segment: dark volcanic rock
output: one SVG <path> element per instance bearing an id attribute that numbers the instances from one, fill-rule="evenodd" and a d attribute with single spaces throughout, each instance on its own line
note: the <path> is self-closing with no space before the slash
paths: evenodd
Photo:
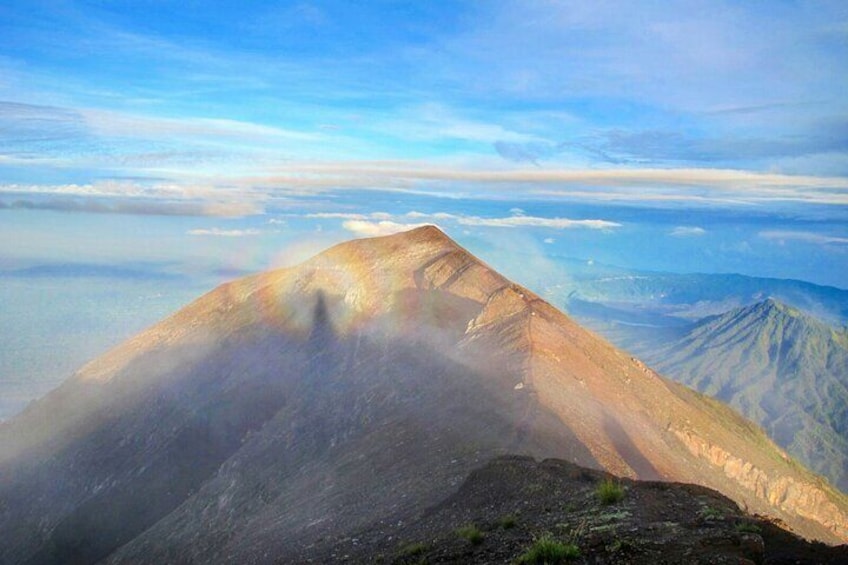
<path id="1" fill-rule="evenodd" d="M 489 564 L 515 563 L 542 535 L 578 547 L 581 556 L 569 562 L 633 564 L 848 563 L 848 546 L 833 547 L 803 540 L 765 518 L 747 515 L 727 498 L 710 489 L 690 484 L 637 481 L 613 477 L 603 472 L 586 469 L 561 460 L 536 461 L 527 457 L 499 457 L 471 474 L 456 494 L 407 523 L 381 523 L 340 539 L 328 539 L 299 556 L 282 559 L 278 563 L 302 562 L 320 563 L 337 561 L 355 563 L 466 563 Z M 624 496 L 620 501 L 604 505 L 596 491 L 606 478 L 623 487 Z M 462 527 L 475 526 L 483 536 L 474 544 L 462 535 Z"/>

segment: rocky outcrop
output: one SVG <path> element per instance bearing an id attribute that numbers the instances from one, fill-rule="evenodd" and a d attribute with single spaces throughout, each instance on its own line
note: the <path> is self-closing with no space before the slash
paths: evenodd
<path id="1" fill-rule="evenodd" d="M 552 542 L 570 546 L 573 553 L 580 553 L 571 563 L 649 563 L 653 564 L 706 563 L 716 564 L 797 563 L 845 563 L 848 558 L 848 546 L 832 547 L 804 541 L 763 518 L 744 513 L 734 502 L 714 491 L 701 487 L 613 478 L 613 484 L 621 488 L 622 499 L 606 504 L 599 499 L 597 488 L 608 475 L 558 460 L 534 461 L 530 458 L 500 457 L 475 470 L 451 497 L 406 524 L 377 523 L 344 539 L 333 540 L 312 559 L 327 562 L 344 555 L 349 563 L 449 563 L 480 564 L 517 562 L 534 546 L 534 542 L 545 535 Z"/>
<path id="2" fill-rule="evenodd" d="M 823 524 L 841 539 L 848 539 L 848 517 L 832 500 L 833 493 L 829 496 L 821 482 L 817 485 L 806 481 L 801 481 L 789 476 L 770 476 L 752 463 L 730 453 L 721 447 L 711 443 L 693 432 L 674 429 L 674 433 L 694 455 L 721 469 L 728 478 L 736 482 L 760 499 L 783 510 Z"/>

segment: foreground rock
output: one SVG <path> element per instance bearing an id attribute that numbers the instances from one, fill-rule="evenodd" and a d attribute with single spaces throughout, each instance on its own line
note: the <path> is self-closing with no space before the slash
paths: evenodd
<path id="1" fill-rule="evenodd" d="M 717 492 L 699 486 L 676 483 L 644 482 L 613 478 L 606 473 L 585 469 L 560 460 L 548 460 L 538 463 L 529 458 L 502 457 L 473 472 L 456 494 L 409 523 L 380 524 L 347 537 L 324 540 L 324 553 L 300 556 L 304 562 L 395 563 L 517 563 L 543 538 L 573 547 L 578 555 L 562 562 L 634 564 L 848 563 L 848 546 L 833 547 L 803 540 L 766 518 L 745 514 L 737 505 Z M 604 481 L 612 479 L 612 485 L 621 487 L 621 500 L 604 502 L 597 493 Z"/>

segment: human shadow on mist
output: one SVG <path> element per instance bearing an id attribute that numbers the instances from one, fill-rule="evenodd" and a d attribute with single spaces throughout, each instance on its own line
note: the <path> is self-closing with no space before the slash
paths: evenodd
<path id="1" fill-rule="evenodd" d="M 53 449 L 1 471 L 9 480 L 0 485 L 0 498 L 9 510 L 0 519 L 0 530 L 12 533 L 0 560 L 32 564 L 95 563 L 146 531 L 147 540 L 192 526 L 169 516 L 182 505 L 185 513 L 213 507 L 233 475 L 254 486 L 238 495 L 270 502 L 290 492 L 317 498 L 300 510 L 281 508 L 284 524 L 306 524 L 321 507 L 345 525 L 376 520 L 397 502 L 392 489 L 402 484 L 410 488 L 408 507 L 416 501 L 429 504 L 451 492 L 445 470 L 458 458 L 470 466 L 483 463 L 467 456 L 486 457 L 517 450 L 555 457 L 578 452 L 583 461 L 594 461 L 586 448 L 550 415 L 532 420 L 540 428 L 515 433 L 528 407 L 490 388 L 489 378 L 425 345 L 361 332 L 341 336 L 332 326 L 331 299 L 317 292 L 309 335 L 297 335 L 266 323 L 246 331 L 211 336 L 203 345 L 152 350 L 135 359 L 107 384 L 78 383 L 79 387 L 98 387 L 98 404 L 80 427 L 53 441 Z M 301 470 L 312 465 L 331 467 L 339 478 L 335 492 L 310 494 Z M 207 523 L 193 525 L 214 532 L 220 517 L 212 515 Z M 371 459 L 356 465 L 337 462 L 347 448 L 347 460 Z M 524 447 L 507 440 L 521 436 Z"/>

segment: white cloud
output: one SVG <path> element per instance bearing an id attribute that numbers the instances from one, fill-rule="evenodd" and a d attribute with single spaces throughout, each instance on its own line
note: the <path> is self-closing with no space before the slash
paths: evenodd
<path id="1" fill-rule="evenodd" d="M 555 243 L 556 240 L 553 238 L 545 238 L 543 242 L 547 244 L 551 244 Z"/>
<path id="2" fill-rule="evenodd" d="M 406 213 L 406 217 L 422 219 L 426 218 L 453 221 L 461 225 L 483 227 L 502 227 L 506 228 L 523 227 L 538 227 L 556 229 L 569 229 L 582 228 L 607 230 L 620 227 L 620 223 L 598 219 L 589 219 L 577 220 L 565 218 L 549 218 L 521 215 L 499 218 L 487 218 L 439 212 L 431 214 L 426 214 L 415 211 Z"/>
<path id="3" fill-rule="evenodd" d="M 832 244 L 848 244 L 848 238 L 804 231 L 774 230 L 767 230 L 759 233 L 758 235 L 763 238 L 777 241 L 782 243 L 788 240 L 792 240 L 821 245 Z"/>
<path id="4" fill-rule="evenodd" d="M 669 235 L 676 237 L 693 237 L 702 236 L 706 234 L 706 229 L 696 226 L 677 226 L 669 232 Z"/>
<path id="5" fill-rule="evenodd" d="M 582 228 L 607 230 L 620 227 L 620 223 L 605 220 L 595 219 L 576 220 L 565 218 L 548 218 L 528 216 L 515 216 L 503 218 L 484 218 L 473 216 L 457 216 L 456 221 L 460 224 L 464 225 L 490 227 L 504 227 L 508 228 L 519 227 L 538 227 L 556 229 L 567 229 Z"/>
<path id="6" fill-rule="evenodd" d="M 278 139 L 282 138 L 303 141 L 318 139 L 316 135 L 258 124 L 227 119 L 197 118 L 166 118 L 131 114 L 95 109 L 78 109 L 74 111 L 81 117 L 91 133 L 105 136 L 138 137 L 186 136 L 193 137 L 205 137 L 210 136 L 257 140 Z"/>
<path id="7" fill-rule="evenodd" d="M 567 199 L 589 202 L 649 202 L 721 204 L 733 206 L 789 202 L 848 205 L 848 178 L 800 176 L 713 169 L 491 169 L 427 166 L 422 162 L 357 162 L 296 163 L 288 164 L 285 176 L 267 175 L 239 176 L 188 174 L 183 178 L 165 181 L 110 180 L 91 183 L 52 185 L 20 184 L 0 185 L 0 193 L 65 197 L 95 197 L 101 199 L 160 201 L 168 210 L 149 212 L 150 206 L 98 205 L 100 212 L 133 213 L 159 213 L 237 217 L 263 213 L 268 202 L 296 196 L 351 189 L 395 191 L 424 194 L 434 197 L 462 195 L 466 198 L 499 198 L 508 193 L 519 198 L 543 196 L 553 200 Z M 487 218 L 446 214 L 411 212 L 405 219 L 449 220 L 467 226 L 613 229 L 618 223 L 600 219 L 539 218 L 517 214 L 515 210 L 510 218 Z M 394 217 L 385 211 L 368 214 L 346 212 L 313 213 L 309 218 L 372 221 L 391 221 Z M 75 205 L 68 209 L 85 212 L 86 206 Z M 698 235 L 693 232 L 674 231 L 672 235 Z"/>
<path id="8" fill-rule="evenodd" d="M 21 199 L 11 203 L 8 207 L 59 210 L 71 212 L 80 212 L 146 215 L 241 217 L 264 213 L 263 195 L 244 190 L 235 190 L 194 183 L 183 184 L 171 182 L 161 182 L 152 184 L 129 181 L 106 180 L 93 183 L 52 185 L 10 184 L 0 185 L 0 195 L 26 195 Z"/>
<path id="9" fill-rule="evenodd" d="M 564 218 L 549 218 L 519 215 L 499 218 L 487 218 L 442 212 L 426 213 L 411 211 L 402 215 L 394 215 L 384 212 L 374 212 L 369 214 L 328 212 L 306 214 L 302 217 L 317 219 L 344 219 L 343 228 L 364 235 L 384 235 L 427 224 L 421 223 L 405 223 L 400 220 L 425 220 L 456 223 L 465 226 L 502 228 L 533 227 L 556 229 L 587 229 L 608 230 L 620 227 L 620 223 L 599 219 L 585 219 L 579 220 Z"/>
<path id="10" fill-rule="evenodd" d="M 206 236 L 229 237 L 237 237 L 254 236 L 259 235 L 262 231 L 255 229 L 230 229 L 230 230 L 215 228 L 210 228 L 208 229 L 194 229 L 187 231 L 187 234 L 195 236 Z"/>
<path id="11" fill-rule="evenodd" d="M 435 196 L 464 192 L 470 196 L 484 197 L 518 189 L 525 195 L 580 199 L 586 201 L 615 201 L 636 202 L 649 201 L 686 202 L 694 201 L 737 204 L 796 201 L 823 204 L 848 204 L 848 178 L 764 173 L 731 169 L 699 168 L 660 169 L 656 168 L 550 169 L 472 168 L 468 166 L 445 167 L 434 163 L 400 161 L 394 162 L 357 162 L 319 162 L 286 164 L 284 175 L 275 175 L 273 171 L 245 179 L 231 179 L 234 184 L 245 182 L 271 190 L 299 188 L 308 192 L 344 188 L 408 191 L 417 190 Z"/>
<path id="12" fill-rule="evenodd" d="M 489 121 L 470 119 L 456 113 L 449 107 L 434 103 L 425 103 L 410 108 L 389 120 L 372 122 L 372 127 L 378 131 L 386 133 L 400 139 L 418 141 L 429 141 L 450 139 L 479 142 L 489 144 L 499 141 L 526 142 L 542 141 L 538 136 L 517 131 Z"/>
<path id="13" fill-rule="evenodd" d="M 426 225 L 421 223 L 411 224 L 403 224 L 392 221 L 384 220 L 375 222 L 362 220 L 349 220 L 342 223 L 343 228 L 355 234 L 363 236 L 371 237 L 389 235 L 405 231 Z"/>
<path id="14" fill-rule="evenodd" d="M 318 213 L 309 213 L 304 215 L 303 217 L 311 219 L 332 219 L 355 220 L 365 220 L 370 218 L 371 216 L 366 214 L 352 213 L 324 212 L 320 212 Z"/>

